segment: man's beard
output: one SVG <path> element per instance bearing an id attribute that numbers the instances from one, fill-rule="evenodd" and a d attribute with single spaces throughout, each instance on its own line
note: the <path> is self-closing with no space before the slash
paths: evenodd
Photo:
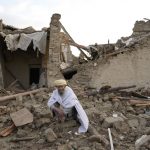
<path id="1" fill-rule="evenodd" d="M 64 91 L 58 91 L 59 94 L 62 95 L 64 94 Z"/>

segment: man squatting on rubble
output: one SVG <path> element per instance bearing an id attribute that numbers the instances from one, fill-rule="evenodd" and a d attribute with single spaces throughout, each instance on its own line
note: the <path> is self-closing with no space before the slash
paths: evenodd
<path id="1" fill-rule="evenodd" d="M 48 101 L 48 105 L 52 111 L 53 115 L 57 117 L 58 117 L 59 121 L 63 122 L 65 119 L 69 118 L 73 118 L 78 122 L 80 123 L 80 126 L 78 130 L 78 133 L 83 133 L 87 132 L 89 124 L 89 122 L 88 118 L 86 114 L 77 97 L 71 88 L 67 86 L 67 82 L 65 80 L 61 79 L 60 80 L 56 80 L 54 83 L 54 85 L 56 88 L 53 92 L 51 97 Z"/>

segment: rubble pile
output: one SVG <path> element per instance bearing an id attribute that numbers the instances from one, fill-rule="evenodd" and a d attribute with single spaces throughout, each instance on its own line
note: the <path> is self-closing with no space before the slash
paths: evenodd
<path id="1" fill-rule="evenodd" d="M 135 25 L 134 26 L 132 35 L 127 37 L 122 37 L 115 43 L 109 43 L 109 39 L 108 42 L 108 44 L 99 44 L 95 43 L 94 45 L 90 45 L 90 53 L 93 57 L 93 60 L 109 58 L 111 56 L 115 56 L 121 53 L 123 53 L 129 51 L 131 51 L 130 52 L 146 46 L 149 46 L 150 30 L 150 20 L 146 21 L 136 21 Z M 96 48 L 97 52 L 95 50 Z"/>
<path id="2" fill-rule="evenodd" d="M 114 44 L 105 44 L 97 45 L 99 44 L 91 45 L 98 49 L 98 55 L 94 60 L 90 61 L 83 60 L 83 59 L 79 60 L 81 64 L 77 65 L 78 71 L 77 69 L 77 74 L 74 75 L 72 80 L 75 80 L 75 82 L 83 83 L 84 85 L 92 87 L 97 88 L 107 85 L 110 85 L 114 87 L 119 86 L 125 86 L 136 85 L 139 87 L 149 87 L 150 81 L 148 75 L 150 73 L 150 69 L 148 64 L 150 63 L 150 55 L 149 51 L 150 45 L 150 34 L 149 30 L 144 31 L 144 27 L 149 25 L 148 21 L 140 21 L 140 27 L 140 32 L 137 32 L 139 31 L 133 29 L 133 32 L 131 36 L 127 37 L 123 37 L 120 39 Z M 136 22 L 134 28 L 139 24 L 139 22 Z"/>
<path id="3" fill-rule="evenodd" d="M 123 37 L 114 44 L 105 44 L 101 45 L 95 44 L 93 53 L 92 54 L 92 49 L 88 49 L 91 53 L 92 59 L 74 58 L 73 63 L 74 73 L 70 75 L 70 68 L 67 70 L 66 79 L 69 79 L 68 84 L 74 91 L 86 112 L 90 122 L 88 132 L 84 134 L 80 134 L 76 133 L 79 125 L 75 120 L 68 119 L 61 123 L 54 117 L 50 109 L 48 108 L 47 103 L 52 93 L 53 89 L 44 88 L 36 89 L 39 87 L 33 84 L 31 88 L 26 91 L 15 87 L 13 88 L 14 83 L 20 83 L 17 79 L 6 89 L 0 89 L 0 149 L 5 150 L 25 150 L 29 149 L 42 150 L 103 150 L 112 149 L 113 146 L 115 150 L 150 150 L 150 109 L 149 66 L 145 64 L 149 61 L 150 33 L 150 26 L 149 21 L 144 21 L 136 22 L 132 35 L 128 37 Z M 50 42 L 50 46 L 56 44 L 59 51 L 57 53 L 53 53 L 53 61 L 57 63 L 53 65 L 50 60 L 47 69 L 48 73 L 49 85 L 53 85 L 53 80 L 61 77 L 65 74 L 58 69 L 56 64 L 59 62 L 58 56 L 60 56 L 60 44 L 57 40 L 60 31 L 59 24 L 65 30 L 58 20 L 60 19 L 60 15 L 53 16 L 51 29 L 55 32 L 51 32 L 52 38 Z M 18 29 L 11 26 L 7 26 L 3 24 L 4 31 L 14 34 L 26 31 L 32 33 L 33 29 L 30 27 L 26 29 Z M 81 49 L 82 55 L 84 54 Z"/>
<path id="4" fill-rule="evenodd" d="M 88 89 L 83 86 L 77 89 L 77 84 L 72 84 L 72 86 L 83 106 L 89 118 L 90 122 L 90 126 L 88 133 L 81 135 L 76 135 L 74 130 L 78 128 L 78 124 L 73 120 L 68 120 L 65 122 L 60 124 L 52 116 L 51 112 L 47 106 L 47 101 L 50 95 L 51 91 L 47 90 L 45 91 L 41 91 L 32 95 L 27 95 L 23 96 L 21 100 L 16 99 L 3 102 L 0 108 L 0 134 L 1 136 L 0 141 L 0 145 L 1 149 L 30 149 L 28 148 L 36 149 L 71 150 L 69 149 L 80 150 L 88 150 L 90 149 L 95 150 L 110 149 L 109 139 L 108 132 L 108 128 L 112 129 L 111 130 L 114 147 L 117 150 L 125 149 L 134 150 L 136 146 L 136 150 L 148 150 L 150 147 L 150 101 L 148 96 L 150 92 L 150 89 L 136 89 L 135 86 L 129 87 L 117 87 L 113 88 L 109 86 L 101 88 L 99 91 L 95 89 Z M 33 120 L 29 123 L 19 126 L 14 126 L 11 115 L 15 112 L 22 111 L 22 109 L 27 109 L 33 116 Z M 17 119 L 19 122 L 19 115 Z M 142 104 L 141 101 L 145 101 Z"/>

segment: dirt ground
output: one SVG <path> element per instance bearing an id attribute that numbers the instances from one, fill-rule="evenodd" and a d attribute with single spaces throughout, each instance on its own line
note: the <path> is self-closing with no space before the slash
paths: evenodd
<path id="1" fill-rule="evenodd" d="M 150 135 L 150 106 L 146 107 L 139 107 L 133 106 L 126 100 L 121 100 L 116 98 L 124 93 L 109 93 L 92 96 L 88 96 L 85 91 L 83 86 L 78 86 L 74 84 L 70 83 L 71 86 L 74 90 L 77 95 L 89 118 L 90 124 L 96 131 L 100 136 L 98 136 L 93 132 L 88 132 L 82 135 L 76 135 L 75 132 L 79 125 L 73 120 L 69 120 L 63 123 L 58 123 L 56 119 L 52 117 L 52 115 L 47 105 L 48 100 L 50 91 L 49 90 L 35 94 L 33 99 L 29 96 L 24 96 L 22 101 L 16 101 L 16 100 L 4 102 L 3 106 L 8 106 L 5 108 L 1 108 L 0 123 L 0 129 L 2 130 L 13 123 L 10 117 L 10 113 L 15 112 L 20 109 L 26 107 L 33 114 L 34 118 L 33 122 L 23 126 L 15 128 L 15 129 L 9 136 L 5 137 L 0 137 L 0 149 L 5 150 L 26 150 L 30 149 L 35 150 L 89 150 L 103 150 L 110 149 L 110 145 L 105 143 L 109 142 L 108 129 L 109 128 L 111 129 L 114 146 L 115 150 L 135 150 L 135 141 L 143 135 Z M 150 149 L 150 140 L 141 146 L 139 150 L 146 150 Z M 32 139 L 27 141 L 20 141 L 14 142 L 13 139 L 16 138 L 24 138 L 27 137 L 32 137 Z M 101 137 L 104 137 L 107 142 L 101 141 Z M 140 89 L 141 94 L 145 89 Z"/>

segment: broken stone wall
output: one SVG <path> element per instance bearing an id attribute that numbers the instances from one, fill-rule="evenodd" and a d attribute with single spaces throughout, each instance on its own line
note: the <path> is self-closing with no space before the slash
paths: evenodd
<path id="1" fill-rule="evenodd" d="M 134 24 L 133 32 L 136 33 L 146 32 L 150 32 L 150 20 L 148 21 L 144 22 L 146 21 L 136 21 L 135 26 Z"/>
<path id="2" fill-rule="evenodd" d="M 147 44 L 149 44 L 142 47 L 140 47 L 134 51 L 130 52 L 131 51 L 121 54 L 120 54 L 109 59 L 107 62 L 98 64 L 93 70 L 91 76 L 91 80 L 89 84 L 93 87 L 101 87 L 105 85 L 117 86 L 121 86 L 136 85 L 140 87 L 144 87 L 149 85 L 150 83 L 150 50 L 149 52 L 150 44 L 150 39 Z"/>
<path id="3" fill-rule="evenodd" d="M 54 14 L 51 19 L 50 28 L 49 33 L 50 31 L 49 46 L 49 56 L 47 64 L 47 81 L 48 87 L 52 87 L 53 85 L 54 80 L 58 79 L 59 78 L 63 78 L 62 74 L 61 73 L 59 68 L 60 62 L 61 43 L 60 39 L 59 37 L 61 28 L 60 27 L 59 20 L 61 16 L 58 14 Z"/>
<path id="4" fill-rule="evenodd" d="M 14 79 L 17 78 L 26 89 L 29 88 L 30 66 L 36 65 L 41 66 L 41 56 L 40 54 L 38 58 L 36 54 L 38 54 L 37 53 L 31 50 L 25 52 L 21 50 L 18 50 L 12 53 L 9 51 L 5 51 L 5 56 L 6 60 L 5 61 L 5 67 L 6 65 L 7 69 L 5 69 L 4 73 L 5 81 L 4 79 L 5 87 L 6 87 L 14 81 L 16 80 Z M 15 77 L 16 78 L 12 77 L 15 76 Z M 10 72 L 12 73 L 9 73 Z"/>

